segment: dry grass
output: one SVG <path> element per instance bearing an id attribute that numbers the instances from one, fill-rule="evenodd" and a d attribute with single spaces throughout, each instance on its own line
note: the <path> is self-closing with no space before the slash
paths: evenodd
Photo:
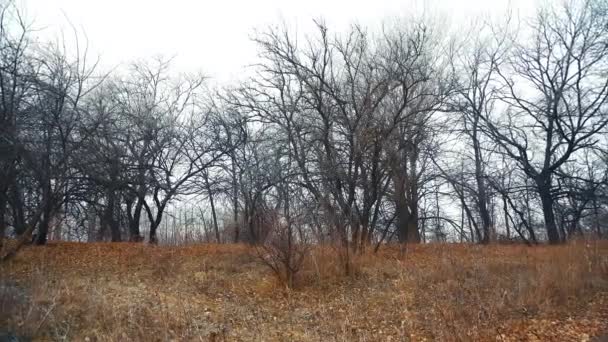
<path id="1" fill-rule="evenodd" d="M 367 254 L 353 258 L 354 273 L 347 277 L 335 249 L 318 247 L 312 250 L 296 280 L 296 290 L 286 290 L 258 260 L 252 250 L 243 245 L 207 245 L 184 247 L 156 247 L 139 244 L 88 244 L 62 243 L 24 249 L 14 260 L 0 266 L 0 327 L 40 340 L 109 341 L 230 340 L 326 341 L 429 340 L 453 341 L 486 340 L 533 340 L 580 341 L 608 332 L 608 242 L 592 242 L 553 247 L 437 245 L 409 247 L 405 253 L 397 248 L 386 248 L 378 254 Z"/>

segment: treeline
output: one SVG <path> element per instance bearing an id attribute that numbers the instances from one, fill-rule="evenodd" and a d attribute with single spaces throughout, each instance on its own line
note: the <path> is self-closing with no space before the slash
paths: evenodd
<path id="1" fill-rule="evenodd" d="M 57 239 L 158 242 L 158 230 L 169 209 L 187 199 L 198 202 L 215 242 L 272 243 L 278 250 L 309 243 L 336 243 L 354 251 L 392 241 L 416 243 L 431 240 L 451 240 L 487 243 L 499 240 L 560 243 L 576 235 L 604 236 L 608 230 L 608 6 L 605 0 L 581 0 L 539 9 L 533 18 L 475 25 L 464 34 L 461 27 L 456 34 L 429 18 L 409 18 L 386 26 L 378 33 L 356 25 L 346 32 L 334 33 L 321 21 L 315 22 L 316 31 L 302 38 L 287 28 L 272 28 L 256 36 L 259 54 L 253 77 L 224 89 L 210 89 L 202 75 L 173 73 L 167 60 L 134 63 L 124 70 L 102 75 L 81 44 L 67 52 L 65 46 L 33 40 L 29 27 L 12 4 L 2 4 L 0 22 L 0 235 L 44 245 L 52 231 Z"/>

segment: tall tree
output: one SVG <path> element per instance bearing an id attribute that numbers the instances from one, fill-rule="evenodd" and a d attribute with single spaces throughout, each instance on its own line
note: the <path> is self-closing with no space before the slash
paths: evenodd
<path id="1" fill-rule="evenodd" d="M 501 99 L 507 108 L 501 118 L 491 114 L 483 116 L 485 130 L 501 148 L 501 151 L 517 162 L 520 168 L 534 183 L 541 202 L 546 232 L 550 243 L 558 243 L 566 238 L 560 234 L 555 217 L 555 172 L 563 165 L 574 157 L 578 151 L 593 146 L 599 133 L 603 132 L 608 122 L 606 107 L 608 99 L 608 81 L 606 65 L 608 58 L 608 28 L 605 18 L 598 9 L 599 1 L 580 1 L 540 9 L 536 17 L 529 26 L 531 33 L 513 41 L 513 47 L 503 67 L 498 68 L 504 91 Z"/>

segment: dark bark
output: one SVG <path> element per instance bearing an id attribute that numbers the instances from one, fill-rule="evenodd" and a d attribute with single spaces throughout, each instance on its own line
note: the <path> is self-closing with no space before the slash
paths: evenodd
<path id="1" fill-rule="evenodd" d="M 44 245 L 47 241 L 50 223 L 52 216 L 52 209 L 51 188 L 50 179 L 45 181 L 43 188 L 42 202 L 41 205 L 43 206 L 42 217 L 38 229 L 35 240 L 35 244 L 40 245 Z"/>
<path id="2" fill-rule="evenodd" d="M 156 231 L 158 227 L 156 224 L 156 221 L 151 210 L 150 206 L 145 202 L 144 203 L 144 207 L 146 211 L 148 218 L 150 226 L 149 229 L 149 243 L 152 244 L 157 244 L 158 242 Z"/>
<path id="3" fill-rule="evenodd" d="M 107 193 L 107 201 L 102 224 L 103 229 L 104 233 L 109 228 L 112 242 L 121 242 L 121 234 L 118 222 L 115 217 L 116 201 L 116 195 L 115 190 L 111 189 Z"/>
<path id="4" fill-rule="evenodd" d="M 408 207 L 405 198 L 402 187 L 396 185 L 395 190 L 396 194 L 394 195 L 397 197 L 395 203 L 396 216 L 397 236 L 400 243 L 406 243 L 408 239 L 408 235 L 409 223 L 410 220 Z"/>
<path id="5" fill-rule="evenodd" d="M 12 187 L 12 194 L 11 203 L 13 218 L 13 224 L 16 235 L 20 235 L 24 233 L 26 229 L 26 224 L 25 220 L 23 204 L 21 192 L 16 182 Z"/>
<path id="6" fill-rule="evenodd" d="M 418 224 L 418 196 L 416 166 L 416 154 L 412 152 L 409 157 L 403 158 L 400 164 L 404 164 L 409 162 L 409 165 L 393 165 L 392 175 L 394 187 L 394 199 L 396 214 L 397 236 L 400 243 L 420 243 L 420 234 Z M 408 173 L 408 167 L 410 168 Z"/>
<path id="7" fill-rule="evenodd" d="M 485 179 L 484 178 L 484 167 L 481 152 L 481 148 L 477 132 L 478 132 L 479 116 L 475 116 L 473 123 L 473 131 L 471 135 L 473 143 L 475 158 L 475 175 L 477 190 L 477 201 L 481 222 L 483 234 L 481 242 L 483 244 L 487 244 L 491 242 L 491 217 L 487 206 L 488 204 L 488 198 Z"/>
<path id="8" fill-rule="evenodd" d="M 237 173 L 236 158 L 233 151 L 231 156 L 232 170 L 232 191 L 233 191 L 232 195 L 233 213 L 234 235 L 234 243 L 239 243 L 239 233 L 240 229 L 238 219 L 238 192 Z"/>
<path id="9" fill-rule="evenodd" d="M 205 186 L 209 196 L 209 200 L 212 214 L 213 224 L 217 243 L 221 243 L 221 239 L 219 230 L 218 225 L 216 211 L 215 207 L 214 194 L 211 188 L 209 181 L 208 175 L 205 171 L 204 178 L 205 182 Z"/>
<path id="10" fill-rule="evenodd" d="M 7 201 L 5 196 L 4 193 L 0 193 L 0 251 L 1 251 L 3 247 L 4 239 L 6 232 L 6 221 L 5 217 L 6 215 Z"/>
<path id="11" fill-rule="evenodd" d="M 554 199 L 551 193 L 550 181 L 550 177 L 539 177 L 537 180 L 537 184 L 539 195 L 541 201 L 545 227 L 547 234 L 548 240 L 550 244 L 557 244 L 561 242 L 560 236 L 556 222 L 554 212 Z"/>
<path id="12" fill-rule="evenodd" d="M 127 208 L 128 219 L 129 235 L 129 240 L 132 242 L 139 242 L 143 241 L 143 237 L 140 232 L 140 225 L 141 215 L 143 208 L 143 202 L 146 200 L 143 198 L 137 198 L 134 207 L 133 204 L 133 200 L 126 200 Z"/>
<path id="13" fill-rule="evenodd" d="M 505 224 L 506 232 L 506 236 L 507 240 L 510 240 L 511 239 L 511 235 L 509 221 L 508 207 L 507 200 L 506 196 L 503 195 L 503 208 Z"/>
<path id="14" fill-rule="evenodd" d="M 398 197 L 395 202 L 396 209 L 396 222 L 398 239 L 400 243 L 419 243 L 421 239 L 418 224 L 419 221 L 417 203 L 408 203 L 404 195 L 397 195 Z"/>
<path id="15" fill-rule="evenodd" d="M 419 177 L 417 169 L 419 152 L 420 132 L 413 132 L 410 138 L 412 140 L 408 142 L 410 146 L 408 153 L 409 161 L 409 177 L 406 184 L 406 190 L 408 193 L 409 221 L 408 222 L 408 243 L 420 243 L 419 221 L 418 208 L 419 195 L 418 193 Z"/>
<path id="16" fill-rule="evenodd" d="M 410 212 L 409 216 L 407 232 L 407 238 L 409 243 L 420 243 L 421 241 L 419 226 L 418 202 L 417 190 L 416 193 L 412 193 L 412 199 L 409 204 L 409 208 Z"/>
<path id="17" fill-rule="evenodd" d="M 43 212 L 43 216 L 41 221 L 39 225 L 37 234 L 35 235 L 35 239 L 34 243 L 37 245 L 45 245 L 47 241 L 48 232 L 49 224 L 50 217 L 46 216 L 49 214 Z"/>
<path id="18" fill-rule="evenodd" d="M 594 221 L 594 225 L 597 236 L 598 239 L 602 239 L 602 233 L 600 225 L 599 213 L 597 199 L 595 196 L 593 200 Z"/>
<path id="19" fill-rule="evenodd" d="M 157 244 L 158 242 L 157 231 L 162 221 L 165 208 L 168 201 L 171 197 L 168 195 L 161 201 L 158 197 L 160 188 L 156 188 L 153 195 L 153 199 L 156 205 L 156 212 L 154 216 L 151 209 L 147 202 L 143 200 L 143 205 L 145 209 L 150 223 L 149 232 L 149 244 Z"/>
<path id="20" fill-rule="evenodd" d="M 158 244 L 157 231 L 158 226 L 153 223 L 153 224 L 150 225 L 149 238 L 149 243 L 152 244 Z"/>

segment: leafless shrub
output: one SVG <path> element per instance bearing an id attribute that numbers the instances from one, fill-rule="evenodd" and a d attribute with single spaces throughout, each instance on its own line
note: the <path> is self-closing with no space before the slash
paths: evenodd
<path id="1" fill-rule="evenodd" d="M 289 288 L 293 288 L 295 284 L 295 277 L 301 269 L 305 258 L 309 251 L 309 245 L 303 240 L 295 235 L 293 232 L 301 227 L 294 222 L 275 215 L 268 215 L 267 222 L 271 222 L 270 230 L 264 242 L 256 247 L 256 252 L 258 257 L 264 264 L 270 268 L 280 282 L 282 284 Z"/>

